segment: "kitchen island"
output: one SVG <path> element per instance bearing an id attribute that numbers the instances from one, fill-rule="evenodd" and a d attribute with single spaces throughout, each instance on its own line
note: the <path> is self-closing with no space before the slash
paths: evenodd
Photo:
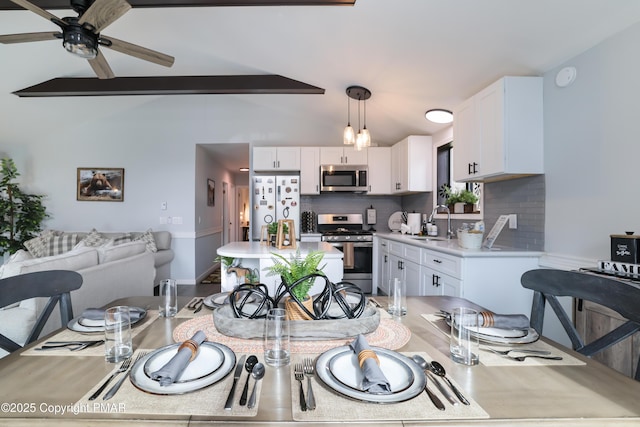
<path id="1" fill-rule="evenodd" d="M 300 256 L 304 258 L 310 251 L 324 251 L 324 257 L 320 264 L 325 275 L 334 283 L 342 281 L 343 275 L 343 253 L 326 242 L 297 242 L 297 249 L 279 249 L 256 242 L 233 242 L 219 248 L 217 254 L 222 257 L 234 258 L 238 267 L 251 270 L 258 275 L 260 283 L 267 285 L 270 295 L 274 295 L 281 280 L 278 276 L 268 276 L 268 268 L 274 264 L 274 254 L 279 254 L 288 259 L 300 251 Z M 231 291 L 238 283 L 238 273 L 228 273 L 224 262 L 222 266 L 221 285 L 222 291 Z M 310 291 L 312 295 L 321 292 L 325 284 L 323 280 L 317 279 Z"/>

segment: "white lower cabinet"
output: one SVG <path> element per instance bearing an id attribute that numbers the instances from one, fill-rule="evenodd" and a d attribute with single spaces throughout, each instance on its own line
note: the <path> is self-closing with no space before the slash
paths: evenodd
<path id="1" fill-rule="evenodd" d="M 466 256 L 462 250 L 460 256 L 392 239 L 386 239 L 376 236 L 378 252 L 374 259 L 374 281 L 384 293 L 388 294 L 388 283 L 390 278 L 401 278 L 407 282 L 407 296 L 440 295 L 462 297 L 497 313 L 508 314 L 513 313 L 529 315 L 531 310 L 532 292 L 522 287 L 520 281 L 521 274 L 529 270 L 539 268 L 539 253 L 533 252 L 529 255 L 525 253 L 515 256 L 510 254 L 500 255 L 492 253 L 488 256 Z"/>
<path id="2" fill-rule="evenodd" d="M 461 292 L 461 280 L 448 275 L 425 266 L 421 266 L 421 291 L 420 295 L 436 296 L 440 296 L 444 295 L 449 296 L 460 296 Z"/>

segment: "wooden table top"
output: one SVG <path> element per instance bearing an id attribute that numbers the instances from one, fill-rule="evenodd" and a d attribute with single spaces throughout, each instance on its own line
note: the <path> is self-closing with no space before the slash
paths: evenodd
<path id="1" fill-rule="evenodd" d="M 640 425 L 640 382 L 628 378 L 603 365 L 564 348 L 558 347 L 586 363 L 582 365 L 560 366 L 479 366 L 469 367 L 456 364 L 448 357 L 449 347 L 448 339 L 420 315 L 463 305 L 472 305 L 466 300 L 450 297 L 409 297 L 408 314 L 400 321 L 412 331 L 411 341 L 398 351 L 429 353 L 445 367 L 448 375 L 459 384 L 464 394 L 476 401 L 489 415 L 488 419 L 456 420 L 455 425 L 484 426 L 494 425 L 507 426 L 519 425 L 570 426 Z M 0 425 L 24 426 L 45 423 L 55 425 L 86 425 L 100 420 L 125 425 L 143 425 L 163 419 L 176 426 L 207 424 L 274 425 L 293 424 L 307 426 L 318 426 L 327 424 L 297 422 L 292 419 L 291 382 L 288 367 L 278 370 L 269 366 L 263 384 L 257 416 L 249 418 L 231 418 L 222 413 L 209 419 L 185 416 L 144 416 L 121 413 L 92 412 L 75 414 L 68 409 L 113 369 L 113 365 L 105 362 L 103 357 L 71 353 L 67 356 L 21 356 L 22 350 L 0 360 Z M 159 318 L 134 337 L 134 348 L 156 348 L 173 343 L 172 329 L 189 318 Z M 396 421 L 367 422 L 367 425 L 386 426 L 418 425 L 433 426 L 452 426 L 451 420 L 400 420 Z M 116 301 L 120 304 L 136 306 L 155 306 L 159 297 L 134 297 Z M 53 413 L 64 408 L 68 411 L 63 415 Z M 191 299 L 180 298 L 181 307 Z M 377 301 L 384 302 L 386 297 L 375 297 Z M 211 314 L 207 309 L 202 314 Z"/>

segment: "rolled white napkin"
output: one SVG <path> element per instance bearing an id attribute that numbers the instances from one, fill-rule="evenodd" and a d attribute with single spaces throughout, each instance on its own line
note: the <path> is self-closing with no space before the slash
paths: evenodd
<path id="1" fill-rule="evenodd" d="M 167 386 L 178 380 L 191 360 L 196 357 L 198 347 L 205 341 L 206 337 L 205 333 L 202 331 L 197 331 L 190 340 L 185 341 L 180 347 L 176 355 L 157 371 L 151 373 L 151 378 L 159 382 L 161 386 Z"/>
<path id="2" fill-rule="evenodd" d="M 391 388 L 389 382 L 378 365 L 377 358 L 371 349 L 365 337 L 360 333 L 350 345 L 356 354 L 371 355 L 375 357 L 366 357 L 361 364 L 361 368 L 363 375 L 363 381 L 362 386 L 363 390 L 373 394 L 391 394 Z M 358 358 L 360 362 L 360 356 Z"/>

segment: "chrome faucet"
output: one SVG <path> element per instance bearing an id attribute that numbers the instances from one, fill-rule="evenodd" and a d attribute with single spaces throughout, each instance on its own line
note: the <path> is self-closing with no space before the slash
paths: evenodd
<path id="1" fill-rule="evenodd" d="M 432 211 L 430 216 L 429 217 L 428 221 L 430 224 L 433 220 L 433 217 L 439 208 L 443 208 L 446 209 L 447 215 L 447 239 L 451 239 L 454 235 L 454 234 L 451 228 L 451 222 L 450 209 L 445 205 L 437 205 Z"/>

